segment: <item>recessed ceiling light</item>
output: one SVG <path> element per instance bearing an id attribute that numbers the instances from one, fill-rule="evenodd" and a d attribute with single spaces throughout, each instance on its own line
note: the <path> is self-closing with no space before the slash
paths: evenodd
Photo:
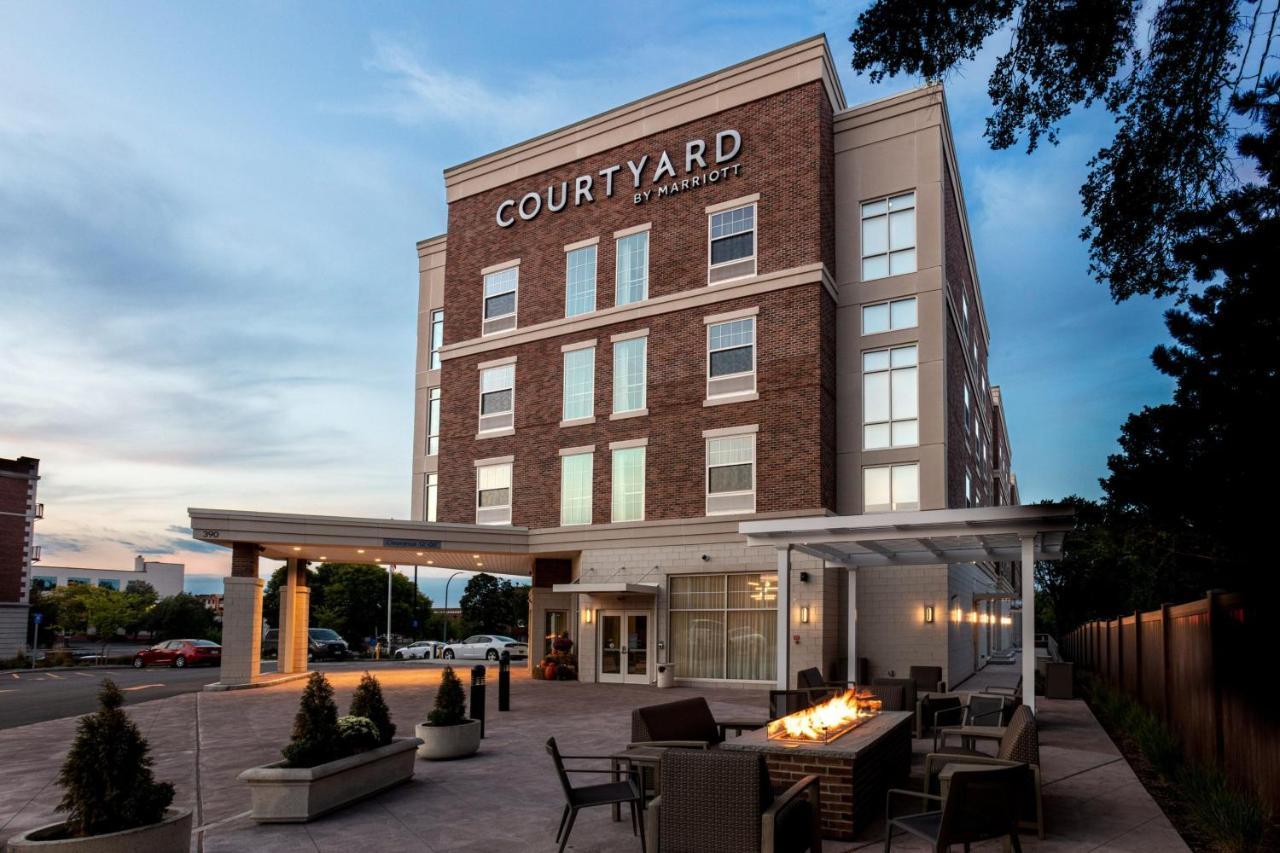
<path id="1" fill-rule="evenodd" d="M 473 554 L 473 559 L 479 559 L 480 555 L 478 554 Z"/>
<path id="2" fill-rule="evenodd" d="M 428 560 L 427 563 L 429 565 L 433 565 L 434 563 L 434 561 L 432 560 Z"/>
<path id="3" fill-rule="evenodd" d="M 319 557 L 320 560 L 327 560 L 327 557 L 322 555 L 322 556 Z"/>
<path id="4" fill-rule="evenodd" d="M 416 552 L 416 555 L 419 556 L 423 556 L 423 552 Z"/>
<path id="5" fill-rule="evenodd" d="M 362 554 L 364 554 L 366 550 L 362 549 L 357 549 L 357 553 Z"/>
<path id="6" fill-rule="evenodd" d="M 294 546 L 293 549 L 295 552 L 300 551 L 303 549 L 299 546 Z"/>

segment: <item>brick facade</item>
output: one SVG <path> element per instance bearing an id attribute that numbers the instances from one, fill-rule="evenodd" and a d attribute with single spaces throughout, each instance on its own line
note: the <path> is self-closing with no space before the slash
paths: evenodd
<path id="1" fill-rule="evenodd" d="M 25 457 L 16 460 L 0 459 L 0 602 L 25 603 L 28 590 L 26 579 L 29 549 L 33 543 L 33 519 L 36 483 L 38 476 L 38 460 Z"/>

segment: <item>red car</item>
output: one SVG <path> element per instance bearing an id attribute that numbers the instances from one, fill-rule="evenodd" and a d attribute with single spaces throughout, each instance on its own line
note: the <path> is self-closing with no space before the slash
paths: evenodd
<path id="1" fill-rule="evenodd" d="M 148 665 L 168 665 L 179 668 L 199 664 L 220 665 L 221 646 L 211 641 L 199 639 L 178 639 L 164 642 L 137 653 L 133 661 L 134 668 L 142 668 Z"/>

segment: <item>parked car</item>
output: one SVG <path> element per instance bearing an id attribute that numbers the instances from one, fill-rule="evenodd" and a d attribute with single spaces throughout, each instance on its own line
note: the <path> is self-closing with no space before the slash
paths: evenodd
<path id="1" fill-rule="evenodd" d="M 349 646 L 337 632 L 327 628 L 310 628 L 308 632 L 309 636 L 308 651 L 308 660 L 343 660 L 352 657 Z M 278 657 L 279 629 L 269 629 L 262 639 L 261 652 L 262 657 Z"/>
<path id="2" fill-rule="evenodd" d="M 431 640 L 419 640 L 394 651 L 394 658 L 398 660 L 419 659 L 430 659 L 437 658 L 445 647 L 444 642 Z"/>
<path id="3" fill-rule="evenodd" d="M 208 640 L 198 639 L 177 639 L 163 642 L 135 653 L 132 666 L 139 669 L 149 665 L 165 665 L 180 668 L 199 665 L 220 665 L 221 657 L 221 645 Z"/>
<path id="4" fill-rule="evenodd" d="M 500 658 L 501 652 L 508 651 L 512 658 L 528 657 L 528 645 L 510 637 L 499 635 L 474 635 L 459 642 L 449 644 L 443 651 L 442 656 L 446 659 L 486 659 L 495 661 Z"/>

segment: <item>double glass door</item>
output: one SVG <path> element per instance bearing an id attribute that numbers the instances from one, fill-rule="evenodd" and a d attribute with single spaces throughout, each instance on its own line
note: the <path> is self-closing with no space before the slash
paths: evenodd
<path id="1" fill-rule="evenodd" d="M 599 681 L 604 682 L 647 684 L 650 680 L 648 667 L 649 657 L 648 627 L 650 614 L 646 611 L 603 611 L 599 618 L 600 634 Z"/>

